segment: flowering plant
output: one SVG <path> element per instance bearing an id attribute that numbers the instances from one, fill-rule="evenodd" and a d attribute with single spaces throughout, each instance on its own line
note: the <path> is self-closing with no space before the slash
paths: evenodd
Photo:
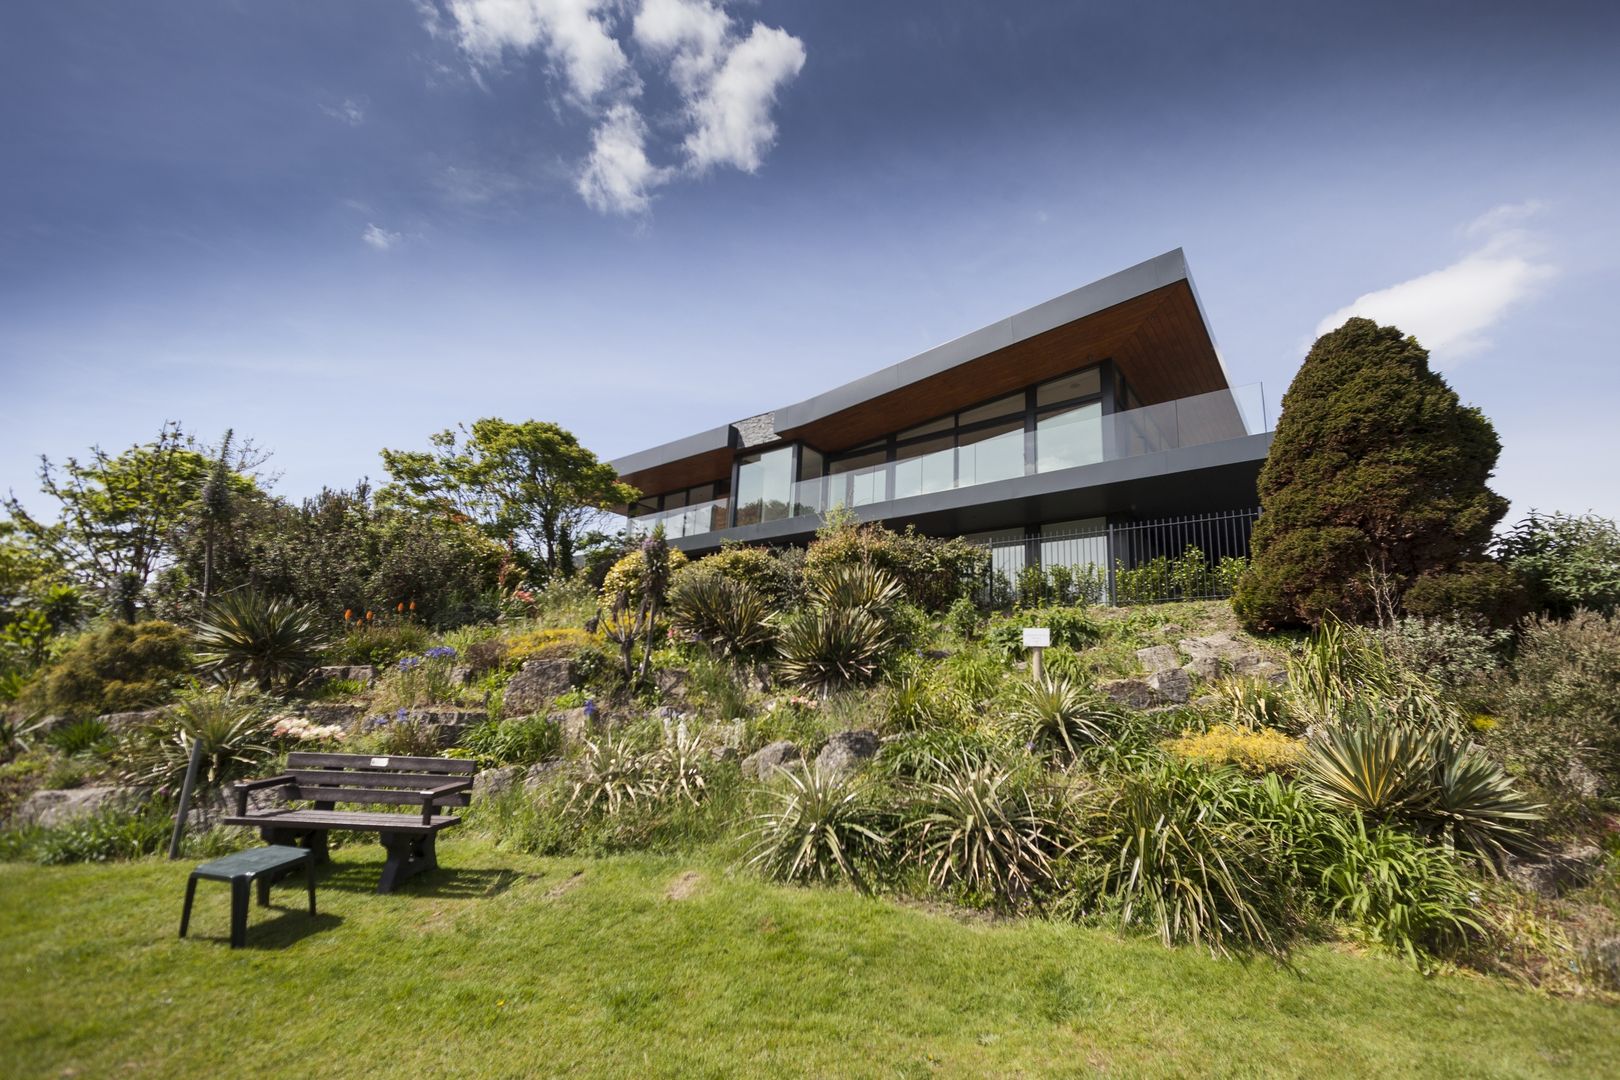
<path id="1" fill-rule="evenodd" d="M 316 724 L 304 717 L 290 716 L 276 717 L 272 730 L 274 737 L 287 738 L 302 742 L 341 741 L 345 740 L 345 733 L 339 725 L 333 724 L 324 725 Z"/>

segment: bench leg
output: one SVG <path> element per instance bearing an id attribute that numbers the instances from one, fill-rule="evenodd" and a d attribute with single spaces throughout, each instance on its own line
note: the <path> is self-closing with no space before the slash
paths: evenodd
<path id="1" fill-rule="evenodd" d="M 267 826 L 261 828 L 261 838 L 266 844 L 303 847 L 311 852 L 316 863 L 325 863 L 329 861 L 329 854 L 327 842 L 327 830 L 322 829 L 314 830 Z"/>
<path id="2" fill-rule="evenodd" d="M 262 907 L 268 907 L 270 900 L 270 890 L 273 874 L 262 874 L 256 879 L 257 887 L 257 904 Z"/>
<path id="3" fill-rule="evenodd" d="M 193 873 L 188 880 L 179 932 L 179 937 L 183 938 L 187 936 L 198 878 Z"/>
<path id="4" fill-rule="evenodd" d="M 416 874 L 437 868 L 435 839 L 437 834 L 418 835 L 391 833 L 383 833 L 380 839 L 388 855 L 377 892 L 383 894 L 389 893 L 402 881 Z"/>
<path id="5" fill-rule="evenodd" d="M 308 893 L 309 913 L 312 917 L 316 915 L 315 866 L 313 856 L 305 861 L 305 874 Z"/>
<path id="6" fill-rule="evenodd" d="M 239 948 L 245 946 L 245 941 L 249 903 L 250 880 L 246 878 L 233 878 L 231 882 L 232 892 L 231 935 L 231 948 Z"/>

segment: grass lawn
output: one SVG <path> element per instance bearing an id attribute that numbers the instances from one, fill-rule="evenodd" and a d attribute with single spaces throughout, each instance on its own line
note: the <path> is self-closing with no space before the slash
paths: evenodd
<path id="1" fill-rule="evenodd" d="M 1291 972 L 1264 960 L 1243 964 L 1073 926 L 976 922 L 840 891 L 771 887 L 705 862 L 643 856 L 599 860 L 527 858 L 469 838 L 441 844 L 442 869 L 382 898 L 373 894 L 382 856 L 375 844 L 341 849 L 320 888 L 321 918 L 307 919 L 296 879 L 276 891 L 274 912 L 255 908 L 247 950 L 227 949 L 228 887 L 201 882 L 189 941 L 175 937 L 187 864 L 158 861 L 65 868 L 0 865 L 1 978 L 7 990 L 0 1033 L 0 1072 L 7 1076 L 413 1076 L 662 1075 L 974 1076 L 1003 1075 L 1620 1076 L 1620 1011 L 1590 1003 L 1563 1002 L 1470 976 L 1426 979 L 1392 960 L 1315 947 L 1301 951 Z"/>

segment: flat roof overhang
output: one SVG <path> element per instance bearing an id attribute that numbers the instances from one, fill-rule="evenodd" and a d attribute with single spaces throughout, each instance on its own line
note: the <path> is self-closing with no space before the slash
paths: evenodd
<path id="1" fill-rule="evenodd" d="M 902 529 L 910 523 L 929 535 L 961 535 L 1039 523 L 1108 516 L 1144 519 L 1249 508 L 1257 506 L 1257 478 L 1272 441 L 1271 431 L 1219 442 L 1175 449 L 852 508 L 860 521 L 883 521 L 889 528 Z M 727 540 L 753 544 L 794 544 L 809 541 L 820 522 L 820 517 L 810 515 L 672 539 L 669 543 L 692 555 L 718 549 Z"/>
<path id="2" fill-rule="evenodd" d="M 1190 278 L 1184 252 L 1176 249 L 800 403 L 774 410 L 774 431 L 781 440 L 799 441 L 828 454 L 844 450 L 964 407 L 1103 360 L 1113 360 L 1145 405 L 1212 392 L 1230 386 Z M 616 460 L 612 464 L 626 482 L 654 494 L 728 478 L 735 439 L 730 424 Z"/>

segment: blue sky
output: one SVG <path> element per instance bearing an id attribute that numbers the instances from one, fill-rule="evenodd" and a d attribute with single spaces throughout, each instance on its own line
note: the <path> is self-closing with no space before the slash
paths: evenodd
<path id="1" fill-rule="evenodd" d="M 1495 484 L 1521 513 L 1533 507 L 1620 515 L 1620 336 L 1614 313 L 1620 289 L 1620 5 L 1591 3 L 858 3 L 683 0 L 153 0 L 137 5 L 55 0 L 0 13 L 0 355 L 7 406 L 0 432 L 0 486 L 33 498 L 36 459 L 147 439 L 166 418 L 211 439 L 230 426 L 274 450 L 280 491 L 294 497 L 380 475 L 379 447 L 423 447 L 430 432 L 484 415 L 557 420 L 607 458 L 799 399 L 1174 247 L 1184 247 L 1233 381 L 1263 381 L 1274 403 L 1318 329 L 1359 310 L 1420 335 L 1463 397 L 1493 418 L 1506 446 Z"/>

